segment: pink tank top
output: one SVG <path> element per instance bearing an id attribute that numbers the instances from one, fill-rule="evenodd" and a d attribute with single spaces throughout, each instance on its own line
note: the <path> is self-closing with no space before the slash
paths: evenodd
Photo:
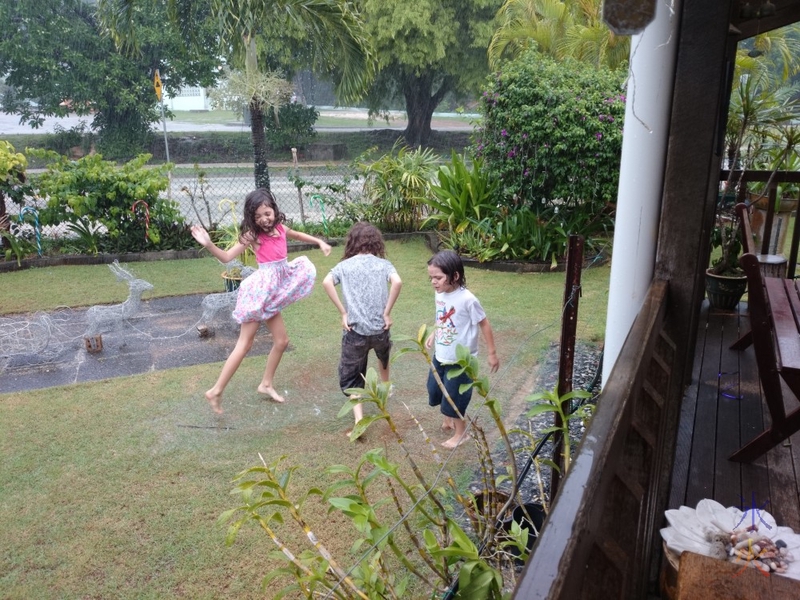
<path id="1" fill-rule="evenodd" d="M 259 247 L 256 251 L 256 259 L 259 264 L 279 261 L 287 258 L 287 251 L 286 232 L 285 228 L 282 224 L 278 224 L 275 228 L 275 232 L 280 235 L 273 237 L 261 232 L 258 236 Z"/>

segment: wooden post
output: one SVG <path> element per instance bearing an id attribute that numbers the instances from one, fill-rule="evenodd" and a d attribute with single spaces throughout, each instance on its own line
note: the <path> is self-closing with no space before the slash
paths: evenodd
<path id="1" fill-rule="evenodd" d="M 557 393 L 559 397 L 572 391 L 577 320 L 583 258 L 584 240 L 582 236 L 571 235 L 569 239 L 563 307 L 560 347 Z M 554 436 L 553 460 L 563 472 L 565 462 L 562 455 L 563 449 L 562 433 L 556 432 Z M 551 503 L 557 492 L 560 480 L 560 472 L 553 470 L 551 481 L 550 495 Z M 560 428 L 565 425 L 559 415 L 555 415 L 554 426 Z M 572 412 L 571 402 L 567 408 L 567 412 Z"/>
<path id="2" fill-rule="evenodd" d="M 298 196 L 299 207 L 301 219 L 301 223 L 305 226 L 305 219 L 303 202 L 302 185 L 298 185 L 296 179 L 296 185 Z M 298 169 L 298 165 L 297 148 L 293 147 L 291 149 L 293 160 L 293 164 L 295 172 L 295 176 L 299 178 Z"/>

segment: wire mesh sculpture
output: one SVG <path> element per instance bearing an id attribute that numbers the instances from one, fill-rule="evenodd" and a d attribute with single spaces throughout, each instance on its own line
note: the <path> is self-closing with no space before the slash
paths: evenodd
<path id="1" fill-rule="evenodd" d="M 215 293 L 206 295 L 203 299 L 202 304 L 203 312 L 199 323 L 197 329 L 201 337 L 207 337 L 214 334 L 214 323 L 219 321 L 222 315 L 227 314 L 227 319 L 221 323 L 226 324 L 234 324 L 231 314 L 235 307 L 238 294 L 238 288 L 232 292 Z M 241 269 L 242 281 L 257 270 L 255 268 L 242 266 L 237 260 L 226 264 L 227 271 L 237 267 Z"/>
<path id="2" fill-rule="evenodd" d="M 86 313 L 87 325 L 84 335 L 87 350 L 94 352 L 102 350 L 102 333 L 119 328 L 124 322 L 139 311 L 141 304 L 141 296 L 143 292 L 154 288 L 152 284 L 136 277 L 131 273 L 120 266 L 116 259 L 112 264 L 107 265 L 117 277 L 118 281 L 127 281 L 129 288 L 129 296 L 123 303 L 112 305 L 96 305 L 89 308 Z"/>

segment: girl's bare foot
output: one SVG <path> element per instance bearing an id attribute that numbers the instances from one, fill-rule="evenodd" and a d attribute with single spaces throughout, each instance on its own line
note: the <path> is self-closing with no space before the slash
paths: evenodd
<path id="1" fill-rule="evenodd" d="M 205 396 L 211 407 L 213 411 L 217 414 L 223 414 L 223 410 L 221 407 L 221 401 L 222 399 L 221 394 L 214 393 L 212 389 L 205 392 Z"/>
<path id="2" fill-rule="evenodd" d="M 441 446 L 448 449 L 452 449 L 456 448 L 467 441 L 469 436 L 465 433 L 460 436 L 454 436 L 446 441 L 441 443 Z"/>
<path id="3" fill-rule="evenodd" d="M 260 384 L 257 389 L 259 393 L 268 395 L 272 400 L 278 403 L 284 403 L 285 400 L 271 385 L 269 386 L 262 384 Z"/>

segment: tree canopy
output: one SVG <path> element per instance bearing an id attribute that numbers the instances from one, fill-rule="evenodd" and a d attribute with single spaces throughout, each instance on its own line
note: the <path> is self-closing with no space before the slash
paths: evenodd
<path id="1" fill-rule="evenodd" d="M 602 20 L 601 11 L 602 0 L 505 0 L 498 14 L 499 28 L 494 32 L 489 49 L 489 59 L 493 69 L 497 67 L 503 58 L 514 59 L 532 47 L 556 59 L 570 57 L 582 62 L 615 69 L 627 63 L 630 48 L 629 37 L 615 35 Z"/>
<path id="2" fill-rule="evenodd" d="M 368 104 L 373 113 L 378 113 L 394 99 L 403 98 L 409 121 L 404 135 L 408 144 L 414 146 L 426 142 L 431 132 L 430 124 L 433 111 L 448 93 L 462 94 L 477 93 L 488 71 L 486 50 L 494 28 L 493 19 L 501 0 L 419 0 L 411 3 L 400 0 L 357 0 L 374 46 L 378 64 L 378 75 L 368 95 Z"/>
<path id="3" fill-rule="evenodd" d="M 268 58 L 280 61 L 301 60 L 291 49 L 305 49 L 303 60 L 318 70 L 325 69 L 331 71 L 340 99 L 352 100 L 363 94 L 372 79 L 373 69 L 370 46 L 364 34 L 359 16 L 351 3 L 345 0 L 210 0 L 210 10 L 220 42 L 220 52 L 224 53 L 233 67 L 242 69 L 250 80 L 255 80 L 260 71 L 271 70 Z M 135 49 L 140 46 L 139 34 L 132 15 L 143 7 L 162 0 L 99 0 L 103 18 L 120 45 Z M 267 147 L 264 126 L 264 114 L 270 107 L 263 97 L 255 96 L 246 100 L 250 111 L 256 187 L 270 187 L 267 159 Z M 188 40 L 194 40 L 194 21 L 197 3 L 192 0 L 165 0 L 171 20 L 185 35 Z M 280 40 L 290 40 L 290 51 L 277 52 Z"/>
<path id="4" fill-rule="evenodd" d="M 81 0 L 20 0 L 0 4 L 0 72 L 5 74 L 7 87 L 1 103 L 4 111 L 19 114 L 21 120 L 36 128 L 47 116 L 63 116 L 72 112 L 81 115 L 93 115 L 92 125 L 99 133 L 99 147 L 111 156 L 131 154 L 131 150 L 138 151 L 148 135 L 151 124 L 159 119 L 153 81 L 155 69 L 159 69 L 165 91 L 174 93 L 183 86 L 208 85 L 213 82 L 218 61 L 211 53 L 189 52 L 179 33 L 168 25 L 163 4 L 149 11 L 137 11 L 132 17 L 141 32 L 139 50 L 128 57 L 120 54 L 98 20 L 94 4 Z M 213 36 L 202 19 L 196 24 L 197 36 L 209 42 Z"/>

